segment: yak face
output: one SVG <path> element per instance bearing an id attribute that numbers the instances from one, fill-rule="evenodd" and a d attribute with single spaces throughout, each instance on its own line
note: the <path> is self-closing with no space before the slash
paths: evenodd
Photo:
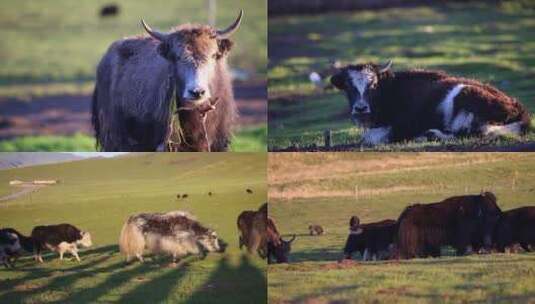
<path id="1" fill-rule="evenodd" d="M 78 244 L 84 247 L 88 247 L 92 246 L 92 242 L 90 233 L 82 231 L 81 234 L 81 239 L 76 242 Z"/>
<path id="2" fill-rule="evenodd" d="M 218 30 L 208 26 L 202 26 L 184 25 L 169 33 L 163 33 L 152 30 L 142 19 L 142 24 L 147 32 L 154 38 L 160 41 L 158 48 L 158 53 L 172 64 L 174 74 L 176 83 L 176 95 L 179 103 L 184 104 L 188 103 L 199 104 L 211 97 L 210 84 L 217 72 L 217 63 L 228 54 L 232 46 L 232 42 L 228 39 L 239 27 L 243 13 L 241 10 L 240 14 L 234 23 L 224 30 Z"/>
<path id="3" fill-rule="evenodd" d="M 364 241 L 362 233 L 362 229 L 359 231 L 354 231 L 350 230 L 343 252 L 344 254 L 344 258 L 348 259 L 352 259 L 352 254 L 356 251 L 360 251 L 363 249 L 364 245 Z"/>
<path id="4" fill-rule="evenodd" d="M 219 239 L 216 232 L 214 231 L 210 231 L 198 237 L 198 243 L 202 248 L 205 252 L 219 252 L 221 253 L 225 251 L 226 247 L 226 243 Z"/>
<path id="5" fill-rule="evenodd" d="M 356 125 L 366 127 L 370 125 L 371 116 L 374 107 L 373 102 L 374 96 L 377 92 L 377 88 L 381 74 L 388 72 L 391 67 L 392 61 L 389 61 L 383 68 L 373 64 L 350 65 L 341 69 L 331 77 L 331 82 L 336 88 L 345 92 L 349 104 L 352 120 Z"/>
<path id="6" fill-rule="evenodd" d="M 272 248 L 270 248 L 270 253 L 274 256 L 277 263 L 288 263 L 289 259 L 289 255 L 291 251 L 291 245 L 294 240 L 295 240 L 296 236 L 294 234 L 290 240 L 285 240 L 281 238 L 280 237 L 280 241 L 279 245 L 276 245 L 271 242 L 268 246 Z"/>
<path id="7" fill-rule="evenodd" d="M 0 249 L 4 249 L 8 251 L 9 253 L 18 252 L 21 248 L 19 237 L 14 233 L 9 232 L 5 232 L 0 235 L 0 245 Z"/>

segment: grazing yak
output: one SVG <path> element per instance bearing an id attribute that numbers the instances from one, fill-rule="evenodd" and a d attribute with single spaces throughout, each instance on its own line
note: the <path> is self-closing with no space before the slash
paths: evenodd
<path id="1" fill-rule="evenodd" d="M 392 72 L 392 60 L 385 65 L 367 64 L 350 65 L 337 69 L 330 80 L 333 86 L 345 93 L 349 103 L 352 121 L 357 125 L 366 128 L 362 143 L 368 145 L 372 145 L 416 139 L 430 138 L 443 140 L 468 135 L 496 136 L 506 134 L 520 134 L 526 131 L 530 123 L 530 116 L 526 108 L 515 99 L 489 85 L 470 79 L 455 77 L 440 71 L 414 70 Z"/>
<path id="2" fill-rule="evenodd" d="M 506 247 L 512 247 L 518 243 L 525 251 L 531 251 L 535 245 L 535 207 L 521 207 L 503 212 L 495 230 L 494 240 L 496 249 L 500 252 L 505 252 Z"/>
<path id="3" fill-rule="evenodd" d="M 289 255 L 291 250 L 291 245 L 296 237 L 295 233 L 290 240 L 284 240 L 281 236 L 276 227 L 274 220 L 270 216 L 267 219 L 266 233 L 267 239 L 267 248 L 268 264 L 277 263 L 287 263 L 289 259 Z"/>
<path id="4" fill-rule="evenodd" d="M 154 254 L 163 254 L 172 255 L 173 265 L 180 258 L 190 254 L 199 255 L 203 258 L 210 252 L 224 252 L 226 248 L 226 243 L 219 238 L 216 232 L 200 224 L 191 214 L 181 211 L 173 211 L 165 213 L 143 213 L 130 216 L 122 228 L 119 241 L 120 251 L 126 255 L 126 261 L 129 262 L 133 256 L 143 263 L 143 254 L 145 250 Z"/>
<path id="5" fill-rule="evenodd" d="M 237 225 L 239 232 L 239 246 L 240 250 L 245 245 L 250 254 L 257 252 L 264 259 L 267 255 L 267 241 L 266 228 L 268 213 L 268 208 L 267 203 L 263 203 L 257 211 L 247 210 L 239 214 L 237 221 Z"/>
<path id="6" fill-rule="evenodd" d="M 492 244 L 492 235 L 495 227 L 501 215 L 501 211 L 497 204 L 495 195 L 489 191 L 478 195 L 455 196 L 436 203 L 411 205 L 404 210 L 398 220 L 397 248 L 401 258 L 428 257 L 428 256 L 437 257 L 441 255 L 441 247 L 449 245 L 455 248 L 457 256 L 465 254 L 468 248 L 482 245 L 489 249 Z"/>
<path id="7" fill-rule="evenodd" d="M 3 229 L 0 232 L 0 262 L 7 268 L 13 268 L 14 264 L 10 258 L 15 255 L 20 251 L 21 247 L 20 241 L 17 234 Z"/>
<path id="8" fill-rule="evenodd" d="M 311 236 L 318 235 L 322 235 L 324 234 L 324 230 L 322 226 L 320 225 L 309 225 L 308 227 L 309 233 Z"/>
<path id="9" fill-rule="evenodd" d="M 241 10 L 238 17 L 227 29 L 219 30 L 207 26 L 184 24 L 175 28 L 170 33 L 164 33 L 153 30 L 142 19 L 142 25 L 149 36 L 140 36 L 122 39 L 113 43 L 98 65 L 95 87 L 92 102 L 92 120 L 98 147 L 105 151 L 155 151 L 174 150 L 226 151 L 229 145 L 232 128 L 236 120 L 237 113 L 227 61 L 228 54 L 233 44 L 228 38 L 239 28 L 243 13 Z M 201 115 L 191 109 L 217 100 L 217 106 Z M 209 145 L 199 144 L 193 140 L 207 140 Z M 201 129 L 191 130 L 192 125 L 202 125 Z M 176 120 L 172 109 L 177 109 Z M 188 132 L 194 135 L 187 139 Z"/>
<path id="10" fill-rule="evenodd" d="M 88 247 L 92 246 L 92 242 L 90 232 L 82 231 L 70 224 L 63 223 L 63 224 L 43 226 L 38 226 L 34 227 L 31 233 L 31 238 L 33 242 L 35 255 L 35 260 L 44 263 L 41 254 L 43 250 L 51 250 L 59 253 L 60 260 L 63 260 L 63 256 L 65 252 L 69 252 L 75 257 L 78 262 L 80 262 L 77 245 L 81 245 L 83 247 Z"/>
<path id="11" fill-rule="evenodd" d="M 395 242 L 395 238 L 397 231 L 397 224 L 395 220 L 390 220 L 390 219 L 372 223 L 364 224 L 360 224 L 360 220 L 354 215 L 350 220 L 350 230 L 344 249 L 344 259 L 351 259 L 354 252 L 359 252 L 363 261 L 389 258 L 392 254 L 392 248 Z"/>

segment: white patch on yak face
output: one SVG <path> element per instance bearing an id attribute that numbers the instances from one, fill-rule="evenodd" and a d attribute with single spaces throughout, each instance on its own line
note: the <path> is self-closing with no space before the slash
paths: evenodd
<path id="1" fill-rule="evenodd" d="M 179 95 L 183 101 L 199 104 L 211 97 L 211 93 L 209 87 L 209 83 L 211 82 L 214 71 L 215 63 L 212 59 L 199 65 L 189 62 L 178 62 L 176 67 L 179 80 Z"/>
<path id="2" fill-rule="evenodd" d="M 352 106 L 352 115 L 361 114 L 366 114 L 370 113 L 370 106 L 368 101 L 365 96 L 369 86 L 376 81 L 376 77 L 375 73 L 366 69 L 361 71 L 351 70 L 348 72 L 351 84 L 357 90 L 358 94 L 355 94 L 354 100 L 351 100 Z"/>
<path id="3" fill-rule="evenodd" d="M 216 232 L 211 232 L 210 234 L 201 236 L 199 239 L 199 242 L 204 249 L 209 252 L 213 252 L 220 251 L 221 248 L 219 242 Z"/>
<path id="4" fill-rule="evenodd" d="M 454 106 L 454 102 L 455 98 L 461 91 L 465 86 L 464 84 L 458 84 L 451 89 L 445 97 L 443 101 L 439 104 L 437 108 L 437 112 L 443 114 L 443 126 L 445 130 L 451 130 Z"/>
<path id="5" fill-rule="evenodd" d="M 82 238 L 75 243 L 78 244 L 84 247 L 88 247 L 92 246 L 92 242 L 90 233 L 88 232 L 81 232 L 82 236 Z"/>

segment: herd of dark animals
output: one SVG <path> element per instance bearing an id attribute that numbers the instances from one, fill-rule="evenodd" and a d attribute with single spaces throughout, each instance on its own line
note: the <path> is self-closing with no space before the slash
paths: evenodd
<path id="1" fill-rule="evenodd" d="M 416 204 L 406 207 L 397 220 L 389 219 L 371 223 L 362 224 L 357 216 L 352 216 L 349 221 L 349 233 L 343 251 L 344 260 L 351 259 L 355 253 L 359 253 L 362 260 L 404 259 L 434 257 L 440 257 L 442 247 L 449 246 L 454 247 L 456 255 L 464 255 L 469 253 L 512 252 L 519 246 L 527 252 L 535 249 L 535 207 L 522 207 L 506 211 L 502 211 L 497 204 L 496 196 L 490 192 L 485 192 L 478 195 L 467 195 L 450 197 L 440 202 L 427 204 Z M 287 263 L 290 251 L 290 244 L 285 244 L 270 217 L 274 237 L 270 237 L 269 226 L 266 230 L 266 238 L 277 263 Z M 241 232 L 240 243 L 245 231 L 252 231 L 243 229 L 254 213 L 248 211 L 243 213 L 238 220 L 238 226 Z M 308 227 L 311 236 L 318 236 L 324 234 L 324 228 L 315 224 Z M 248 246 L 252 251 L 257 247 Z"/>
<path id="2" fill-rule="evenodd" d="M 189 197 L 190 196 L 186 193 L 182 194 L 178 193 L 176 196 L 177 199 L 184 199 Z M 253 194 L 253 190 L 249 188 L 248 188 L 244 191 L 249 194 Z M 210 191 L 207 193 L 209 197 L 214 195 L 214 192 Z"/>
<path id="3" fill-rule="evenodd" d="M 344 259 L 351 259 L 354 253 L 359 253 L 363 260 L 402 259 L 433 257 L 440 257 L 442 247 L 449 246 L 454 247 L 456 255 L 464 255 L 470 253 L 481 253 L 514 251 L 518 246 L 528 252 L 535 248 L 535 207 L 521 207 L 503 212 L 498 206 L 496 196 L 489 191 L 476 195 L 453 196 L 436 203 L 411 205 L 405 208 L 397 220 L 389 219 L 371 223 L 362 224 L 357 216 L 352 216 L 349 221 L 349 234 L 343 250 Z M 127 255 L 127 260 L 134 256 L 143 262 L 142 255 L 144 249 L 156 253 L 166 253 L 173 256 L 173 261 L 184 254 L 198 254 L 202 256 L 209 252 L 224 252 L 226 245 L 213 230 L 204 227 L 189 214 L 180 210 L 166 213 L 141 214 L 130 217 L 123 227 L 120 240 L 121 251 Z M 91 235 L 69 224 L 35 227 L 29 237 L 23 235 L 11 228 L 0 229 L 0 262 L 7 267 L 12 267 L 22 251 L 33 252 L 36 261 L 43 262 L 41 252 L 48 249 L 59 253 L 61 260 L 65 252 L 70 252 L 78 261 L 77 244 L 88 248 L 91 244 Z M 239 249 L 246 247 L 248 254 L 257 254 L 271 263 L 288 263 L 292 243 L 296 238 L 295 234 L 288 240 L 283 239 L 273 219 L 268 214 L 268 204 L 264 203 L 258 210 L 246 210 L 240 213 L 237 219 Z M 326 232 L 321 225 L 313 224 L 308 227 L 311 236 L 320 236 Z M 191 234 L 189 238 L 177 238 L 176 235 L 183 235 L 185 228 Z"/>

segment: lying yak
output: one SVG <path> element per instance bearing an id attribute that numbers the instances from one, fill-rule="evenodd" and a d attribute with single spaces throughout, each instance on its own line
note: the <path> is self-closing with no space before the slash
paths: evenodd
<path id="1" fill-rule="evenodd" d="M 238 17 L 227 29 L 219 30 L 208 26 L 185 24 L 179 26 L 166 33 L 153 30 L 142 19 L 142 25 L 149 36 L 139 36 L 122 39 L 113 43 L 101 60 L 97 68 L 96 83 L 92 100 L 92 121 L 98 146 L 105 151 L 158 151 L 167 150 L 170 145 L 175 150 L 182 150 L 175 145 L 184 142 L 181 133 L 191 131 L 204 133 L 209 140 L 208 151 L 227 151 L 230 141 L 232 128 L 236 122 L 237 112 L 233 94 L 230 74 L 227 65 L 227 58 L 233 44 L 229 39 L 239 27 L 243 14 L 241 10 Z M 219 101 L 215 110 L 209 112 L 203 120 L 204 130 L 188 130 L 192 127 L 184 123 L 189 120 L 184 117 L 173 117 L 173 109 L 202 105 L 215 98 Z"/>
<path id="2" fill-rule="evenodd" d="M 267 258 L 267 238 L 266 231 L 268 208 L 265 202 L 257 211 L 249 210 L 244 211 L 238 216 L 237 225 L 239 232 L 239 246 L 240 250 L 245 245 L 250 254 L 256 252 L 263 258 Z"/>
<path id="3" fill-rule="evenodd" d="M 492 244 L 492 234 L 501 215 L 501 211 L 497 204 L 495 195 L 489 191 L 478 195 L 467 195 L 450 197 L 440 202 L 428 204 L 418 204 L 407 207 L 402 213 L 397 221 L 399 225 L 397 239 L 397 246 L 401 258 L 428 257 L 428 256 L 437 257 L 441 255 L 441 247 L 449 245 L 455 248 L 457 255 L 464 255 L 473 244 L 483 244 L 487 250 Z"/>
<path id="4" fill-rule="evenodd" d="M 530 252 L 535 246 L 535 207 L 521 207 L 503 212 L 495 230 L 495 243 L 496 249 L 500 252 L 505 252 L 506 247 L 512 247 L 516 244 L 520 244 L 523 250 Z"/>
<path id="5" fill-rule="evenodd" d="M 143 263 L 143 253 L 147 251 L 154 254 L 166 254 L 172 256 L 173 264 L 180 258 L 190 254 L 199 255 L 204 258 L 208 252 L 224 252 L 226 247 L 226 243 L 219 239 L 216 232 L 203 226 L 190 213 L 179 211 L 173 211 L 165 213 L 143 213 L 130 216 L 122 228 L 119 240 L 119 246 L 122 253 L 126 255 L 126 261 L 129 262 L 133 256 Z"/>
<path id="6" fill-rule="evenodd" d="M 64 223 L 62 224 L 43 226 L 38 226 L 34 227 L 31 233 L 31 238 L 33 243 L 36 261 L 43 263 L 42 252 L 43 251 L 48 249 L 59 253 L 60 260 L 63 260 L 64 253 L 68 252 L 75 257 L 78 262 L 81 262 L 78 252 L 78 245 L 84 247 L 88 247 L 92 246 L 91 234 L 89 232 L 83 231 L 70 224 Z"/>
<path id="7" fill-rule="evenodd" d="M 360 220 L 354 215 L 350 220 L 350 230 L 344 249 L 344 259 L 351 259 L 354 252 L 359 252 L 363 261 L 389 258 L 392 254 L 392 247 L 394 246 L 395 238 L 397 231 L 397 224 L 395 220 L 386 220 L 365 224 L 360 224 Z"/>
<path id="8" fill-rule="evenodd" d="M 7 268 L 13 268 L 15 264 L 11 261 L 11 257 L 17 253 L 18 253 L 21 248 L 20 241 L 17 234 L 2 229 L 0 232 L 0 262 Z"/>
<path id="9" fill-rule="evenodd" d="M 422 70 L 392 71 L 390 61 L 384 66 L 370 63 L 364 64 L 350 65 L 336 69 L 330 80 L 333 86 L 344 92 L 349 103 L 352 119 L 355 124 L 366 129 L 363 135 L 363 144 L 372 145 L 416 139 L 429 138 L 443 140 L 468 135 L 494 136 L 506 134 L 521 134 L 529 128 L 530 116 L 526 108 L 518 101 L 492 86 L 470 79 L 451 76 L 445 72 Z"/>

